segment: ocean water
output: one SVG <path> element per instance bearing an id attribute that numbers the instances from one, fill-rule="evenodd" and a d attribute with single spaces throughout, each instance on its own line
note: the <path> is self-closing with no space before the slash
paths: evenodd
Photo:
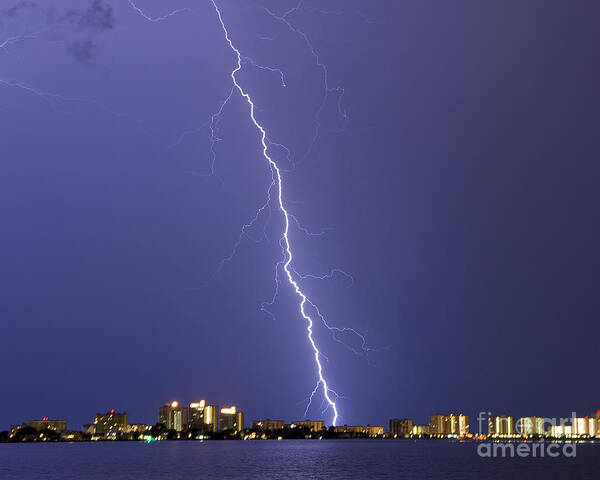
<path id="1" fill-rule="evenodd" d="M 600 444 L 578 444 L 575 458 L 558 457 L 554 458 L 482 458 L 477 455 L 477 443 L 471 442 L 388 440 L 277 440 L 271 441 L 186 441 L 145 443 L 139 442 L 64 443 L 42 444 L 0 444 L 0 479 L 183 479 L 251 480 L 256 479 L 362 479 L 530 479 L 600 479 Z"/>

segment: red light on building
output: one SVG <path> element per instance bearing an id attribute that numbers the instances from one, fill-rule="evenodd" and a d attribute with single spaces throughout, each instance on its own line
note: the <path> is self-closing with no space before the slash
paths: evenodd
<path id="1" fill-rule="evenodd" d="M 110 414 L 114 414 L 115 412 L 114 408 L 113 410 L 112 408 L 109 412 Z"/>
<path id="2" fill-rule="evenodd" d="M 42 421 L 48 421 L 49 419 L 49 417 L 44 417 L 43 416 Z"/>

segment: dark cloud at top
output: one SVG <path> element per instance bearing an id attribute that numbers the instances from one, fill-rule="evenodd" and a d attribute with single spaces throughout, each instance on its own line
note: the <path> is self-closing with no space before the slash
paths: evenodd
<path id="1" fill-rule="evenodd" d="M 82 27 L 95 30 L 112 29 L 115 25 L 115 19 L 112 6 L 106 3 L 102 0 L 94 0 L 85 11 L 77 10 L 71 10 L 67 13 L 66 18 L 71 21 L 78 24 Z"/>
<path id="2" fill-rule="evenodd" d="M 23 0 L 3 11 L 2 10 L 1 17 L 14 17 L 19 13 L 24 10 L 37 8 L 37 3 L 31 1 Z"/>
<path id="3" fill-rule="evenodd" d="M 102 0 L 94 0 L 91 5 L 82 17 L 82 24 L 88 27 L 102 29 L 109 29 L 114 27 L 115 21 L 112 6 L 107 4 L 103 4 Z"/>
<path id="4" fill-rule="evenodd" d="M 67 52 L 78 62 L 87 65 L 91 64 L 96 50 L 92 37 L 100 31 L 114 28 L 116 23 L 112 6 L 102 0 L 93 0 L 86 10 L 70 10 L 64 15 L 63 20 L 80 30 L 80 34 L 85 38 L 69 43 L 66 47 Z"/>

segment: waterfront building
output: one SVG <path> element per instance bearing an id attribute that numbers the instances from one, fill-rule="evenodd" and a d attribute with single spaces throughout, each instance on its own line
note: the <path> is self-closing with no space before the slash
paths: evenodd
<path id="1" fill-rule="evenodd" d="M 445 415 L 438 413 L 430 415 L 429 430 L 431 435 L 441 435 L 445 434 L 446 429 L 445 425 L 447 421 Z"/>
<path id="2" fill-rule="evenodd" d="M 571 425 L 551 425 L 549 431 L 550 435 L 553 437 L 559 437 L 570 436 L 573 434 L 573 430 Z"/>
<path id="3" fill-rule="evenodd" d="M 490 435 L 515 435 L 515 428 L 514 417 L 503 414 L 498 416 L 490 416 L 488 422 L 488 430 Z"/>
<path id="4" fill-rule="evenodd" d="M 542 417 L 530 416 L 532 417 L 523 417 L 518 419 L 516 423 L 516 428 L 515 433 L 522 435 L 545 435 L 544 422 L 544 418 Z"/>
<path id="5" fill-rule="evenodd" d="M 464 414 L 459 414 L 458 417 L 459 418 L 458 423 L 458 435 L 464 436 L 470 434 L 469 416 Z"/>
<path id="6" fill-rule="evenodd" d="M 463 436 L 469 434 L 469 418 L 467 415 L 460 413 L 462 414 L 451 414 L 444 418 L 444 434 Z"/>
<path id="7" fill-rule="evenodd" d="M 89 435 L 94 435 L 96 432 L 96 425 L 94 424 L 86 424 L 82 425 L 82 433 Z"/>
<path id="8" fill-rule="evenodd" d="M 589 424 L 589 418 L 572 418 L 572 435 L 582 436 L 583 435 L 590 435 Z"/>
<path id="9" fill-rule="evenodd" d="M 188 415 L 189 427 L 195 429 L 205 431 L 205 400 L 201 400 L 198 402 L 193 402 L 189 404 L 189 410 Z"/>
<path id="10" fill-rule="evenodd" d="M 446 415 L 437 413 L 430 415 L 430 419 L 429 430 L 431 435 L 451 435 L 464 436 L 469 433 L 469 417 L 464 414 L 452 414 Z"/>
<path id="11" fill-rule="evenodd" d="M 40 420 L 33 420 L 27 421 L 19 425 L 11 426 L 9 433 L 10 437 L 14 436 L 20 428 L 29 427 L 33 428 L 37 431 L 44 430 L 52 430 L 60 434 L 64 433 L 67 429 L 67 424 L 66 420 L 52 420 L 47 417 L 44 417 Z"/>
<path id="12" fill-rule="evenodd" d="M 142 424 L 129 424 L 127 430 L 130 433 L 144 433 L 148 432 L 152 428 L 150 425 Z"/>
<path id="13" fill-rule="evenodd" d="M 284 428 L 285 424 L 284 420 L 276 420 L 267 419 L 263 420 L 253 421 L 252 428 L 256 430 L 273 431 L 279 430 Z"/>
<path id="14" fill-rule="evenodd" d="M 219 407 L 216 405 L 206 405 L 206 400 L 201 400 L 198 402 L 189 403 L 189 427 L 207 433 L 214 433 L 218 431 L 219 417 Z"/>
<path id="15" fill-rule="evenodd" d="M 430 433 L 430 426 L 428 425 L 413 425 L 412 431 L 412 435 L 419 436 L 425 435 L 429 435 Z"/>
<path id="16" fill-rule="evenodd" d="M 300 421 L 295 421 L 289 426 L 292 428 L 300 427 L 307 428 L 312 432 L 317 433 L 325 430 L 324 423 L 323 421 L 313 421 L 308 419 Z"/>
<path id="17" fill-rule="evenodd" d="M 600 432 L 598 429 L 598 420 L 592 417 L 588 417 L 588 427 L 589 435 L 593 437 L 600 436 Z"/>
<path id="18" fill-rule="evenodd" d="M 364 436 L 373 437 L 383 435 L 384 431 L 384 426 L 372 426 L 368 425 L 364 426 L 352 426 L 344 425 L 342 426 L 335 426 L 334 429 L 335 433 L 341 434 L 341 436 L 353 437 L 354 436 Z"/>
<path id="19" fill-rule="evenodd" d="M 113 409 L 105 413 L 96 413 L 94 421 L 94 434 L 105 434 L 111 432 L 124 432 L 128 431 L 127 417 L 127 413 L 118 413 Z"/>
<path id="20" fill-rule="evenodd" d="M 412 419 L 391 419 L 389 422 L 389 434 L 396 436 L 407 436 L 412 434 L 413 428 L 413 423 Z"/>
<path id="21" fill-rule="evenodd" d="M 220 417 L 221 431 L 231 430 L 236 431 L 243 431 L 243 413 L 237 410 L 235 405 L 230 407 L 222 408 L 220 411 Z"/>
<path id="22" fill-rule="evenodd" d="M 180 407 L 178 401 L 174 401 L 160 407 L 158 413 L 158 423 L 159 423 L 169 430 L 175 430 L 180 432 L 186 428 L 188 423 L 188 409 L 184 407 Z"/>
<path id="23" fill-rule="evenodd" d="M 588 420 L 588 429 L 590 436 L 596 437 L 600 437 L 600 409 L 598 411 L 589 415 Z"/>
<path id="24" fill-rule="evenodd" d="M 215 405 L 206 405 L 204 408 L 205 431 L 209 432 L 214 433 L 218 431 L 219 423 L 219 406 Z"/>

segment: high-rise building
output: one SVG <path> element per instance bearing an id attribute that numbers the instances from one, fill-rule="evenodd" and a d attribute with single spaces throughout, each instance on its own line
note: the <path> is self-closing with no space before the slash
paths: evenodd
<path id="1" fill-rule="evenodd" d="M 551 425 L 550 428 L 549 432 L 552 437 L 556 437 L 571 436 L 573 432 L 573 429 L 571 425 Z"/>
<path id="2" fill-rule="evenodd" d="M 430 425 L 413 425 L 412 434 L 413 435 L 420 436 L 425 435 L 429 435 L 430 431 Z"/>
<path id="3" fill-rule="evenodd" d="M 572 424 L 572 434 L 580 436 L 583 435 L 590 435 L 589 424 L 589 418 L 585 418 L 571 418 Z"/>
<path id="4" fill-rule="evenodd" d="M 391 419 L 389 422 L 389 433 L 393 435 L 403 436 L 407 436 L 412 434 L 413 428 L 413 423 L 412 419 Z"/>
<path id="5" fill-rule="evenodd" d="M 459 434 L 462 435 L 466 435 L 470 433 L 470 429 L 469 416 L 468 416 L 464 414 L 459 414 Z"/>
<path id="6" fill-rule="evenodd" d="M 514 417 L 503 414 L 498 416 L 490 416 L 488 420 L 488 430 L 490 435 L 515 435 L 515 428 Z"/>
<path id="7" fill-rule="evenodd" d="M 209 432 L 214 433 L 218 431 L 219 421 L 219 407 L 216 405 L 206 405 L 204 408 L 204 417 L 205 431 Z"/>
<path id="8" fill-rule="evenodd" d="M 189 408 L 189 412 L 188 417 L 189 427 L 195 429 L 205 431 L 205 400 L 201 400 L 197 402 L 190 403 Z"/>
<path id="9" fill-rule="evenodd" d="M 220 411 L 220 415 L 221 431 L 231 430 L 236 431 L 243 431 L 243 413 L 237 410 L 235 406 L 223 408 Z"/>
<path id="10" fill-rule="evenodd" d="M 437 413 L 437 414 L 430 414 L 429 430 L 431 435 L 440 435 L 445 434 L 445 429 L 446 431 L 445 425 L 447 421 L 444 414 Z"/>
<path id="11" fill-rule="evenodd" d="M 464 414 L 454 414 L 452 413 L 448 415 L 438 413 L 430 415 L 430 422 L 429 426 L 430 434 L 435 435 L 456 435 L 463 436 L 469 434 L 469 417 Z"/>
<path id="12" fill-rule="evenodd" d="M 252 428 L 256 430 L 273 431 L 279 430 L 284 428 L 285 424 L 284 420 L 276 420 L 267 419 L 263 420 L 252 421 Z"/>
<path id="13" fill-rule="evenodd" d="M 103 413 L 96 413 L 94 420 L 94 430 L 96 434 L 105 434 L 111 432 L 125 432 L 128 430 L 127 417 L 127 413 L 118 413 L 113 409 Z"/>
<path id="14" fill-rule="evenodd" d="M 523 417 L 518 419 L 516 423 L 515 429 L 515 433 L 522 435 L 541 435 L 545 434 L 544 427 L 544 418 L 542 417 L 530 416 L 532 417 Z"/>
<path id="15" fill-rule="evenodd" d="M 323 421 L 302 420 L 300 421 L 295 421 L 289 426 L 292 428 L 299 427 L 308 428 L 312 432 L 316 433 L 325 430 L 324 423 Z"/>
<path id="16" fill-rule="evenodd" d="M 588 420 L 588 431 L 590 436 L 595 437 L 600 437 L 600 409 L 598 411 L 589 415 Z"/>
<path id="17" fill-rule="evenodd" d="M 160 407 L 158 413 L 158 422 L 170 430 L 175 430 L 179 432 L 187 428 L 188 420 L 188 409 L 184 407 L 180 407 L 177 400 Z"/>

